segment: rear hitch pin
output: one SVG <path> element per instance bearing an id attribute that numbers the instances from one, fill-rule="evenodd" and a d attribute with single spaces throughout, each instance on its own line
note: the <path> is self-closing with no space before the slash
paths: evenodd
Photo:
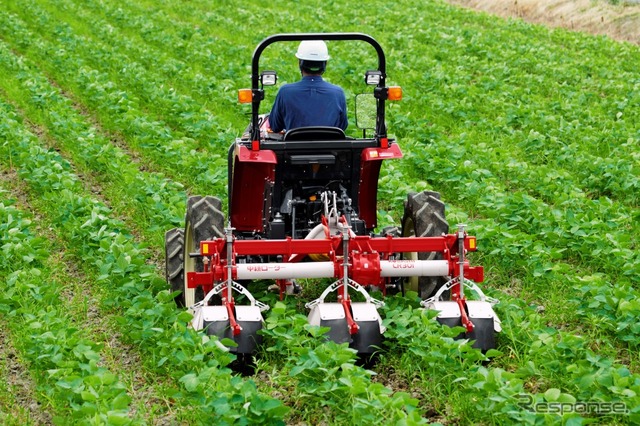
<path id="1" fill-rule="evenodd" d="M 343 239 L 343 286 L 344 292 L 343 296 L 344 300 L 348 300 L 348 286 L 349 282 L 348 273 L 348 268 L 349 266 L 348 259 L 349 239 L 350 227 L 347 225 L 345 225 L 342 233 Z"/>
<path id="2" fill-rule="evenodd" d="M 226 299 L 223 297 L 224 304 L 228 312 L 229 324 L 234 336 L 240 335 L 242 328 L 238 323 L 235 314 L 235 305 L 232 293 L 234 283 L 232 278 L 233 264 L 233 232 L 234 228 L 230 227 L 225 228 L 225 232 L 227 251 L 227 277 L 226 288 L 227 292 Z"/>
<path id="3" fill-rule="evenodd" d="M 459 249 L 458 247 L 459 255 L 459 278 L 460 298 L 464 301 L 464 281 L 465 283 L 464 274 L 464 262 L 465 260 L 464 255 L 465 247 L 464 249 L 465 230 L 466 224 L 458 224 L 458 241 Z"/>
<path id="4" fill-rule="evenodd" d="M 227 300 L 230 302 L 232 299 L 232 287 L 233 281 L 232 277 L 233 261 L 233 230 L 236 228 L 228 227 L 225 230 L 225 234 L 227 250 Z"/>
<path id="5" fill-rule="evenodd" d="M 341 299 L 341 303 L 343 307 L 350 335 L 358 334 L 360 327 L 353 317 L 353 314 L 351 310 L 351 301 L 349 298 L 348 290 L 350 282 L 348 275 L 349 261 L 349 250 L 350 228 L 347 224 L 345 224 L 342 232 L 343 246 L 343 270 L 342 287 L 343 291 Z M 334 194 L 334 203 L 335 201 L 335 192 Z"/>

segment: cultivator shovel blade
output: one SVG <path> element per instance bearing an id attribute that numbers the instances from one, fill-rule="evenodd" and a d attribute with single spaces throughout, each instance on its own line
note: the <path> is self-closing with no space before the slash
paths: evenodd
<path id="1" fill-rule="evenodd" d="M 230 327 L 229 316 L 226 307 L 222 306 L 203 306 L 198 309 L 202 312 L 200 314 L 202 317 L 202 329 L 206 331 L 207 335 L 213 336 L 214 335 L 220 339 L 227 338 L 232 339 L 232 333 Z"/>
<path id="2" fill-rule="evenodd" d="M 344 310 L 344 306 L 340 303 L 320 303 L 313 306 L 309 314 L 308 319 L 310 324 L 331 328 L 326 336 L 332 341 L 339 343 L 347 343 L 360 354 L 372 354 L 379 348 L 382 342 L 382 335 L 385 329 L 382 325 L 382 321 L 376 306 L 372 303 L 359 302 L 351 304 L 351 312 L 353 320 L 357 325 L 357 331 L 351 334 L 348 320 Z"/>
<path id="3" fill-rule="evenodd" d="M 465 338 L 469 339 L 474 341 L 473 347 L 481 350 L 485 352 L 496 347 L 495 331 L 494 320 L 493 318 L 470 318 L 474 326 L 472 333 L 465 333 Z"/>
<path id="4" fill-rule="evenodd" d="M 352 340 L 349 330 L 343 306 L 339 303 L 319 303 L 312 307 L 308 317 L 309 324 L 324 327 L 329 327 L 330 329 L 327 336 L 330 340 L 339 343 L 344 343 L 346 342 L 351 344 Z"/>
<path id="5" fill-rule="evenodd" d="M 357 350 L 359 354 L 371 354 L 380 348 L 382 341 L 382 335 L 385 329 L 382 325 L 382 320 L 375 305 L 371 303 L 352 303 L 351 306 L 354 319 L 360 328 L 357 333 L 353 335 L 353 340 L 351 347 Z"/>
<path id="6" fill-rule="evenodd" d="M 263 319 L 260 308 L 257 306 L 235 306 L 237 322 L 242 329 L 241 333 L 234 337 L 234 339 L 238 345 L 235 351 L 238 353 L 248 354 L 253 353 L 257 346 L 262 343 L 262 336 L 257 332 L 262 329 Z"/>
<path id="7" fill-rule="evenodd" d="M 383 307 L 384 303 L 373 298 L 354 280 L 340 280 L 327 287 L 320 297 L 306 305 L 310 310 L 308 318 L 310 324 L 331 328 L 326 337 L 337 343 L 347 343 L 361 355 L 369 355 L 374 353 L 381 344 L 385 328 L 382 324 L 382 320 L 377 310 L 379 306 Z M 330 292 L 340 291 L 339 299 L 341 303 L 325 303 L 324 300 Z M 352 302 L 348 294 L 348 289 L 359 292 L 364 298 L 366 302 Z"/>
<path id="8" fill-rule="evenodd" d="M 195 312 L 194 318 L 201 315 L 202 321 L 201 329 L 205 330 L 208 336 L 217 336 L 219 340 L 226 338 L 235 341 L 237 346 L 228 348 L 230 352 L 241 354 L 251 354 L 262 341 L 262 336 L 258 334 L 258 330 L 262 329 L 263 318 L 259 306 L 235 306 L 235 318 L 237 323 L 241 329 L 240 333 L 234 335 L 231 325 L 227 309 L 225 306 L 203 306 L 198 308 L 199 312 Z"/>
<path id="9" fill-rule="evenodd" d="M 485 352 L 496 347 L 495 334 L 501 331 L 500 321 L 491 304 L 486 301 L 479 301 L 471 300 L 466 302 L 468 319 L 473 323 L 473 330 L 470 332 L 464 332 L 456 337 L 460 339 L 465 338 L 475 341 L 472 347 L 480 349 Z M 451 301 L 432 301 L 424 305 L 428 309 L 432 309 L 438 311 L 438 315 L 436 319 L 439 323 L 451 327 L 462 327 L 462 317 L 458 303 Z"/>

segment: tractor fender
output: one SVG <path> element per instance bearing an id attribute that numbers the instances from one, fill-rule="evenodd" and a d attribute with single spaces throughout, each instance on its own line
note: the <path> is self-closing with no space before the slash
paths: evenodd
<path id="1" fill-rule="evenodd" d="M 239 231 L 250 231 L 263 232 L 264 223 L 263 219 L 265 206 L 264 201 L 266 192 L 275 179 L 275 167 L 277 160 L 275 153 L 270 150 L 252 150 L 241 144 L 237 143 L 231 160 L 230 187 L 230 218 L 232 226 Z"/>

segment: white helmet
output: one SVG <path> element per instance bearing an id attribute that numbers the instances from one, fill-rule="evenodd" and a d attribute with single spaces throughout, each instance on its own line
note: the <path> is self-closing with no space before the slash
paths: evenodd
<path id="1" fill-rule="evenodd" d="M 327 47 L 325 42 L 321 40 L 306 40 L 301 42 L 295 55 L 298 59 L 302 60 L 315 61 L 326 61 L 330 58 Z"/>

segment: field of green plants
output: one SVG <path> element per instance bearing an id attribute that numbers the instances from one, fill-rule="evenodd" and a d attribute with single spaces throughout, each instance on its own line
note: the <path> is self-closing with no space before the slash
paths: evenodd
<path id="1" fill-rule="evenodd" d="M 603 38 L 538 27 L 463 10 L 436 0 L 370 1 L 356 5 L 345 0 L 292 4 L 286 1 L 62 0 L 0 1 L 0 424 L 355 424 L 639 424 L 640 415 L 640 47 Z M 270 306 L 255 375 L 242 377 L 228 368 L 232 358 L 186 326 L 191 315 L 176 308 L 164 278 L 164 232 L 183 223 L 187 195 L 214 195 L 226 199 L 226 150 L 247 125 L 249 110 L 237 103 L 236 90 L 250 86 L 250 58 L 257 43 L 270 34 L 287 32 L 355 31 L 370 34 L 386 49 L 389 84 L 403 86 L 404 100 L 389 107 L 388 126 L 406 157 L 384 165 L 380 185 L 380 224 L 399 224 L 407 192 L 429 189 L 441 192 L 451 226 L 464 221 L 480 245 L 471 262 L 486 267 L 485 291 L 502 302 L 495 307 L 504 324 L 491 360 L 437 324 L 414 297 L 389 296 L 382 312 L 388 331 L 379 363 L 369 370 L 358 365 L 351 349 L 325 341 L 307 323 L 303 306 L 311 293 L 281 301 L 260 287 L 253 294 Z M 349 100 L 365 90 L 363 72 L 375 65 L 373 52 L 356 44 L 332 42 L 327 79 L 344 87 Z M 269 47 L 263 66 L 279 71 L 279 84 L 297 80 L 294 44 Z M 277 87 L 267 93 L 264 113 L 274 99 Z"/>

